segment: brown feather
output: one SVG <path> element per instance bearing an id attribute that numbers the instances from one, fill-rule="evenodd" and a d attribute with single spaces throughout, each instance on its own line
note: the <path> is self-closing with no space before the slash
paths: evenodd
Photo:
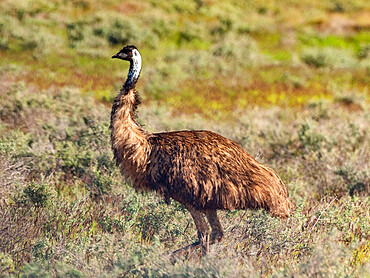
<path id="1" fill-rule="evenodd" d="M 155 134 L 149 138 L 151 150 L 146 171 L 148 173 L 147 177 L 152 189 L 162 194 L 166 199 L 172 198 L 183 204 L 190 204 L 199 210 L 210 209 L 223 209 L 228 210 L 249 208 L 253 209 L 264 208 L 277 217 L 287 217 L 291 214 L 287 190 L 278 175 L 271 169 L 259 163 L 242 148 L 234 142 L 218 134 L 208 131 L 181 131 Z"/>

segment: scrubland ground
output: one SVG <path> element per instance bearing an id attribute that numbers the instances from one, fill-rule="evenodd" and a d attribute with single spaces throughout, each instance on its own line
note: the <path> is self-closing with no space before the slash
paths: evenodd
<path id="1" fill-rule="evenodd" d="M 209 1 L 13 1 L 0 1 L 0 276 L 53 277 L 370 277 L 369 93 L 370 61 L 369 4 L 365 1 L 256 1 L 252 3 L 228 0 L 221 3 Z M 285 221 L 272 218 L 263 211 L 242 211 L 220 212 L 226 239 L 212 247 L 208 257 L 200 259 L 198 253 L 171 264 L 169 257 L 172 251 L 196 240 L 196 232 L 190 216 L 182 206 L 174 202 L 167 206 L 155 193 L 138 194 L 125 183 L 113 162 L 109 139 L 110 103 L 122 84 L 129 65 L 109 59 L 126 43 L 138 45 L 143 57 L 143 71 L 137 87 L 144 100 L 139 109 L 140 122 L 151 132 L 184 129 L 205 129 L 217 132 L 237 142 L 259 161 L 274 168 L 285 183 L 296 208 L 292 217 Z"/>

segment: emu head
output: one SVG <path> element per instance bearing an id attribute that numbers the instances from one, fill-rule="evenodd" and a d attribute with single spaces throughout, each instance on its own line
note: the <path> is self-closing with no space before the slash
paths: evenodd
<path id="1" fill-rule="evenodd" d="M 134 58 L 139 58 L 140 56 L 139 52 L 136 47 L 137 46 L 132 45 L 128 45 L 124 47 L 119 51 L 119 52 L 111 57 L 112 58 L 116 58 L 128 61 L 132 61 L 136 59 Z"/>
<path id="2" fill-rule="evenodd" d="M 116 54 L 112 56 L 112 58 L 116 58 L 128 61 L 130 62 L 130 67 L 125 84 L 124 85 L 125 88 L 131 88 L 135 87 L 135 85 L 139 77 L 141 69 L 142 63 L 141 55 L 135 45 L 128 45 L 123 48 Z"/>

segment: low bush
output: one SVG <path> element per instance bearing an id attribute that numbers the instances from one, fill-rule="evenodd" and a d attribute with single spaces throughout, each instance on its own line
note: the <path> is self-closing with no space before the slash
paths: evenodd
<path id="1" fill-rule="evenodd" d="M 358 61 L 357 60 L 350 51 L 341 49 L 337 49 L 332 47 L 325 48 L 306 48 L 302 50 L 301 56 L 301 60 L 309 66 L 313 66 L 317 68 L 327 67 L 342 68 L 351 68 L 357 65 Z"/>
<path id="2" fill-rule="evenodd" d="M 18 275 L 53 276 L 64 275 L 76 277 L 89 275 L 164 276 L 236 276 L 254 277 L 258 272 L 262 276 L 317 275 L 337 269 L 338 273 L 359 277 L 366 272 L 369 255 L 366 242 L 369 238 L 370 226 L 367 213 L 369 206 L 367 199 L 369 174 L 364 167 L 369 162 L 361 155 L 368 143 L 368 133 L 364 127 L 365 113 L 359 109 L 354 120 L 346 106 L 337 106 L 340 102 L 311 103 L 299 116 L 290 110 L 256 108 L 237 114 L 236 124 L 228 121 L 221 123 L 199 117 L 169 116 L 169 109 L 146 106 L 140 108 L 142 122 L 148 122 L 151 131 L 190 128 L 214 130 L 240 143 L 260 161 L 274 168 L 285 182 L 297 209 L 288 221 L 282 221 L 272 218 L 264 211 L 219 212 L 226 234 L 224 241 L 212 246 L 210 256 L 201 260 L 198 252 L 171 265 L 168 253 L 196 240 L 196 231 L 190 216 L 182 206 L 174 202 L 168 205 L 152 193 L 141 195 L 125 184 L 113 162 L 109 145 L 109 109 L 92 101 L 89 97 L 82 101 L 77 90 L 63 90 L 36 95 L 26 88 L 14 87 L 11 93 L 0 95 L 7 105 L 2 107 L 0 128 L 10 130 L 0 138 L 0 170 L 17 178 L 10 180 L 0 175 L 0 179 L 6 182 L 7 194 L 0 200 L 0 264 L 2 273 Z M 328 260 L 326 251 L 332 255 Z"/>

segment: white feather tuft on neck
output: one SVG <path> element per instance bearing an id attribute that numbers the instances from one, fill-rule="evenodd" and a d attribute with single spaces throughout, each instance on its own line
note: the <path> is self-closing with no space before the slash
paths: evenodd
<path id="1" fill-rule="evenodd" d="M 132 61 L 131 65 L 127 78 L 125 85 L 131 85 L 137 81 L 139 77 L 141 69 L 142 63 L 141 55 L 137 49 L 133 49 L 132 52 Z"/>

